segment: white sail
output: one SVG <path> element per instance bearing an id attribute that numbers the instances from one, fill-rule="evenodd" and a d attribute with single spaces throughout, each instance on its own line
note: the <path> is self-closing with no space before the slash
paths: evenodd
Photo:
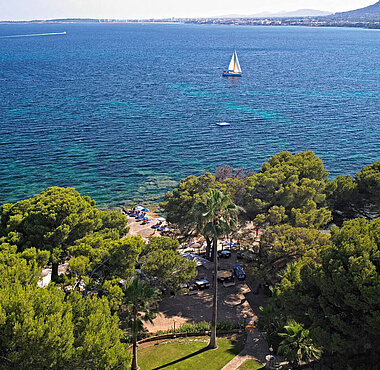
<path id="1" fill-rule="evenodd" d="M 234 52 L 235 59 L 235 63 L 233 71 L 236 73 L 240 73 L 242 72 L 241 69 L 239 61 L 237 56 L 236 49 Z"/>
<path id="2" fill-rule="evenodd" d="M 235 65 L 235 55 L 236 51 L 234 51 L 229 65 L 228 70 L 230 71 L 234 71 Z"/>
<path id="3" fill-rule="evenodd" d="M 236 50 L 234 50 L 231 60 L 228 67 L 228 70 L 223 72 L 222 76 L 239 76 L 239 78 L 242 74 L 242 73 L 239 61 L 237 55 Z"/>

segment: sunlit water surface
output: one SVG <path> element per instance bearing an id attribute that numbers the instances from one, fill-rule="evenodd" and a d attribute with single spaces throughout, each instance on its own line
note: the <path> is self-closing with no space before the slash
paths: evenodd
<path id="1" fill-rule="evenodd" d="M 338 174 L 353 174 L 366 165 L 380 159 L 380 31 L 355 29 L 276 27 L 243 27 L 145 24 L 53 24 L 47 25 L 0 25 L 0 156 L 0 203 L 11 202 L 31 196 L 49 186 L 71 186 L 92 197 L 102 206 L 112 206 L 142 199 L 155 200 L 174 187 L 181 178 L 191 174 L 200 174 L 224 164 L 258 170 L 262 162 L 281 150 L 297 151 L 310 149 L 322 158 L 332 177 Z M 223 78 L 220 73 L 227 67 L 234 47 L 238 53 L 243 71 L 242 78 Z M 65 32 L 60 35 L 9 38 L 2 36 Z M 230 121 L 230 127 L 218 127 L 215 122 Z"/>

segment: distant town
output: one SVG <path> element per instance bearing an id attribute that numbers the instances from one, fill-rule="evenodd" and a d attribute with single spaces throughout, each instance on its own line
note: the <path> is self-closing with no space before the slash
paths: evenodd
<path id="1" fill-rule="evenodd" d="M 297 17 L 281 18 L 276 18 L 174 18 L 152 19 L 79 19 L 62 19 L 44 20 L 22 21 L 1 21 L 0 24 L 41 23 L 49 24 L 50 23 L 178 23 L 189 24 L 208 25 L 253 26 L 294 26 L 317 27 L 350 27 L 372 29 L 380 29 L 380 20 L 373 20 L 369 21 L 341 19 L 332 19 L 329 17 Z"/>
<path id="2" fill-rule="evenodd" d="M 27 23 L 177 23 L 207 25 L 218 25 L 261 26 L 294 26 L 317 27 L 351 27 L 371 29 L 380 29 L 380 0 L 376 3 L 367 7 L 351 11 L 333 14 L 307 9 L 291 12 L 285 12 L 278 14 L 258 14 L 249 16 L 237 15 L 203 18 L 175 18 L 149 19 L 91 19 L 75 18 L 44 20 L 20 21 L 1 21 L 0 24 Z"/>

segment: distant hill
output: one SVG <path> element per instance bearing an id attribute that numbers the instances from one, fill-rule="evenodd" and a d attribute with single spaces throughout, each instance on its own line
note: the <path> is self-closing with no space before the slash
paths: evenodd
<path id="1" fill-rule="evenodd" d="M 374 4 L 363 8 L 351 11 L 345 12 L 337 13 L 331 16 L 331 18 L 336 19 L 340 19 L 354 21 L 356 20 L 361 21 L 365 21 L 380 20 L 380 1 L 379 1 Z"/>
<path id="2" fill-rule="evenodd" d="M 287 12 L 288 11 L 283 11 L 276 13 L 267 12 L 263 12 L 255 14 L 247 15 L 241 15 L 235 14 L 213 17 L 214 18 L 225 18 L 229 19 L 234 18 L 277 18 L 302 17 L 305 17 L 312 16 L 310 17 L 325 16 L 333 14 L 331 12 L 309 9 L 299 9 L 299 10 Z"/>

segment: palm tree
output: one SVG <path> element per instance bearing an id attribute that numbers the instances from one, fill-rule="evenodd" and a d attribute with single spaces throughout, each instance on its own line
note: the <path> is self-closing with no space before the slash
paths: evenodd
<path id="1" fill-rule="evenodd" d="M 286 322 L 285 317 L 278 308 L 278 290 L 276 286 L 274 287 L 271 286 L 270 288 L 272 295 L 268 302 L 264 307 L 262 306 L 259 307 L 260 315 L 259 314 L 258 326 L 260 331 L 264 332 L 269 345 L 276 348 L 278 347 L 280 340 L 278 334 L 282 329 Z"/>
<path id="2" fill-rule="evenodd" d="M 157 299 L 157 290 L 152 288 L 146 283 L 140 281 L 137 277 L 125 285 L 123 290 L 124 294 L 124 301 L 123 310 L 126 317 L 126 321 L 131 333 L 133 346 L 133 356 L 131 370 L 138 370 L 139 368 L 137 362 L 137 336 L 143 331 L 144 327 L 143 321 L 147 321 L 152 322 L 157 312 L 157 310 L 150 308 L 151 304 Z"/>
<path id="3" fill-rule="evenodd" d="M 214 264 L 214 279 L 213 286 L 214 290 L 213 301 L 213 307 L 211 327 L 211 336 L 208 348 L 213 349 L 217 348 L 216 335 L 217 313 L 217 290 L 218 286 L 217 279 L 217 243 L 219 238 L 230 233 L 230 231 L 237 228 L 238 220 L 237 215 L 240 210 L 240 207 L 236 206 L 230 199 L 229 197 L 218 190 L 212 189 L 203 195 L 203 200 L 195 204 L 194 209 L 194 213 L 198 231 L 212 240 L 212 253 Z"/>
<path id="4" fill-rule="evenodd" d="M 285 327 L 286 333 L 280 333 L 278 334 L 284 338 L 280 344 L 278 351 L 279 353 L 284 355 L 290 362 L 294 364 L 294 367 L 298 367 L 301 361 L 308 363 L 313 360 L 318 360 L 321 356 L 322 350 L 314 345 L 312 340 L 309 334 L 309 330 L 305 329 L 302 325 L 291 319 Z"/>

